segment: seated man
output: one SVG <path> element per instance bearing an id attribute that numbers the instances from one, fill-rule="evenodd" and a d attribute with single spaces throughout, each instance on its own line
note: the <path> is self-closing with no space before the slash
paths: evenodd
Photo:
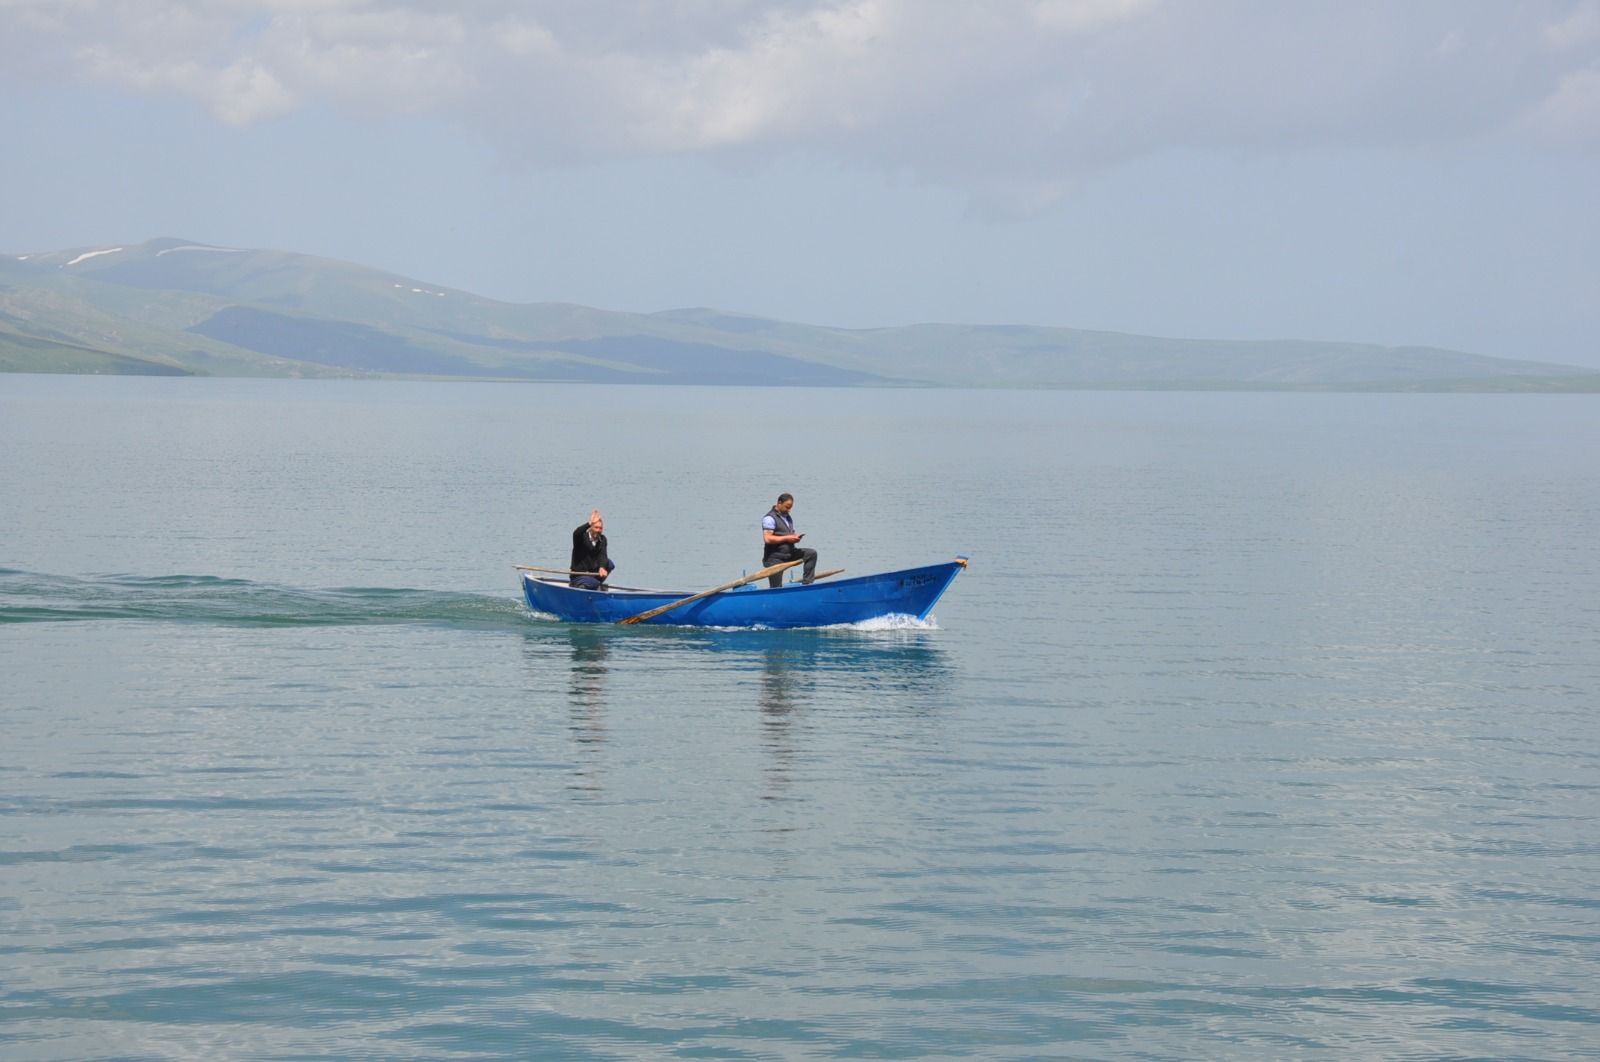
<path id="1" fill-rule="evenodd" d="M 571 560 L 569 567 L 571 571 L 570 586 L 593 590 L 605 590 L 604 581 L 615 567 L 608 554 L 606 537 L 603 532 L 603 519 L 599 510 L 591 510 L 588 521 L 574 530 Z"/>
<path id="2" fill-rule="evenodd" d="M 798 559 L 804 559 L 802 584 L 811 584 L 814 579 L 818 555 L 815 550 L 799 547 L 798 543 L 804 536 L 796 531 L 790 512 L 795 501 L 790 493 L 783 493 L 762 521 L 764 549 L 763 556 L 763 568 Z M 768 576 L 770 588 L 782 586 L 783 572 Z"/>

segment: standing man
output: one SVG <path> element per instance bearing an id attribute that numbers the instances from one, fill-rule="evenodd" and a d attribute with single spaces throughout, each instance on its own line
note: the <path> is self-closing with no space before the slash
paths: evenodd
<path id="1" fill-rule="evenodd" d="M 762 520 L 764 549 L 763 556 L 763 568 L 798 559 L 804 559 L 802 584 L 809 585 L 814 581 L 818 553 L 814 550 L 797 545 L 804 536 L 796 531 L 790 513 L 794 504 L 793 495 L 784 492 Z M 769 587 L 776 588 L 782 585 L 783 572 L 769 576 Z"/>
<path id="2" fill-rule="evenodd" d="M 603 532 L 603 519 L 599 510 L 591 510 L 587 523 L 574 529 L 571 561 L 568 568 L 574 573 L 570 578 L 570 586 L 599 591 L 605 589 L 604 581 L 615 566 L 608 555 L 606 537 Z"/>

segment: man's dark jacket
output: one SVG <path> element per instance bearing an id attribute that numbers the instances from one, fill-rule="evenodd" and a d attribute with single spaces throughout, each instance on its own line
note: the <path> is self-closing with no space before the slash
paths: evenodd
<path id="1" fill-rule="evenodd" d="M 572 571 L 597 573 L 603 566 L 609 574 L 615 567 L 607 554 L 607 539 L 603 532 L 592 544 L 590 540 L 588 523 L 577 527 L 573 533 L 573 543 L 570 567 Z"/>

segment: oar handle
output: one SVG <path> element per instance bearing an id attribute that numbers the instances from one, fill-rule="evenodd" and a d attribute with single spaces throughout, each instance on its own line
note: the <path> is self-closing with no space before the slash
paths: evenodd
<path id="1" fill-rule="evenodd" d="M 581 571 L 566 569 L 560 569 L 522 565 L 512 565 L 515 570 L 564 575 L 599 575 L 593 571 Z"/>

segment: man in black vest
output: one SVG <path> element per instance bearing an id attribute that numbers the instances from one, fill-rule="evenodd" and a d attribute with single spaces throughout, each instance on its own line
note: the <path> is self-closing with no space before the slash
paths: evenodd
<path id="1" fill-rule="evenodd" d="M 570 570 L 576 573 L 595 573 L 591 574 L 575 574 L 570 577 L 570 586 L 593 590 L 605 590 L 604 581 L 615 566 L 609 557 L 606 537 L 603 532 L 603 518 L 597 508 L 591 512 L 587 523 L 576 528 L 573 533 L 573 543 Z"/>
<path id="2" fill-rule="evenodd" d="M 795 501 L 790 493 L 783 493 L 762 521 L 764 546 L 763 568 L 798 559 L 804 559 L 802 584 L 810 584 L 814 580 L 818 554 L 815 550 L 799 547 L 798 543 L 804 536 L 796 531 L 790 512 Z M 782 585 L 783 572 L 769 576 L 769 587 L 776 588 Z"/>

